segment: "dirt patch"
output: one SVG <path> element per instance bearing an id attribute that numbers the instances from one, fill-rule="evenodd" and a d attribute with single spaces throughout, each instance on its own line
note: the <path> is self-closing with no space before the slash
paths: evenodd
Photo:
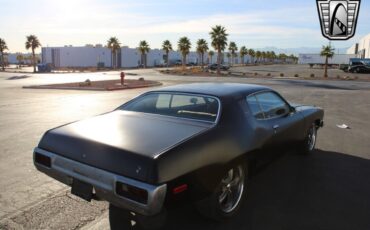
<path id="1" fill-rule="evenodd" d="M 162 70 L 158 71 L 163 74 L 176 75 L 190 76 L 205 77 L 211 77 L 218 76 L 216 71 L 207 70 L 205 66 L 203 70 L 201 67 L 193 67 L 187 68 L 178 67 L 170 69 Z M 221 71 L 221 75 L 225 75 L 224 76 L 228 75 L 228 72 L 224 71 Z"/>
<path id="2" fill-rule="evenodd" d="M 364 81 L 368 82 L 370 79 L 366 74 L 361 75 L 357 75 L 346 73 L 341 72 L 336 69 L 330 70 L 328 79 L 323 77 L 323 70 L 317 71 L 315 72 L 311 70 L 302 71 L 300 68 L 304 69 L 303 66 L 297 65 L 281 65 L 284 67 L 289 67 L 294 66 L 297 70 L 293 71 L 289 69 L 284 69 L 279 70 L 278 68 L 274 69 L 275 65 L 260 65 L 258 69 L 254 69 L 255 65 L 249 65 L 239 66 L 235 65 L 226 71 L 221 71 L 221 75 L 217 75 L 216 71 L 209 70 L 205 67 L 203 70 L 201 67 L 188 67 L 184 69 L 180 67 L 171 69 L 162 70 L 158 71 L 163 74 L 176 75 L 186 76 L 207 77 L 228 76 L 232 77 L 249 78 L 283 79 L 310 80 L 333 80 L 356 81 Z"/>
<path id="3" fill-rule="evenodd" d="M 22 88 L 43 89 L 62 89 L 69 90 L 67 89 L 76 90 L 90 90 L 105 91 L 120 90 L 138 88 L 148 87 L 152 87 L 162 85 L 162 83 L 155 81 L 150 81 L 142 79 L 137 80 L 125 80 L 122 86 L 120 80 L 91 81 L 87 80 L 84 82 L 65 83 L 59 84 L 41 85 L 31 86 L 25 86 Z"/>

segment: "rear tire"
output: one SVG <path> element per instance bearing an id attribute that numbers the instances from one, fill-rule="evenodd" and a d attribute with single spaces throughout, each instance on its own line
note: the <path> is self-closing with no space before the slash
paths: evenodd
<path id="1" fill-rule="evenodd" d="M 220 180 L 219 184 L 209 197 L 195 204 L 200 214 L 206 217 L 218 221 L 222 221 L 230 218 L 236 215 L 239 210 L 246 195 L 246 188 L 248 175 L 248 172 L 246 164 L 239 164 L 230 168 L 226 173 L 224 177 Z"/>

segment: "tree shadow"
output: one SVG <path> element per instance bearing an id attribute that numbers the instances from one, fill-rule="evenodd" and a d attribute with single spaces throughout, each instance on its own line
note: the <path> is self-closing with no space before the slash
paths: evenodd
<path id="1" fill-rule="evenodd" d="M 285 154 L 258 173 L 250 182 L 248 190 L 248 197 L 245 201 L 240 213 L 228 222 L 222 223 L 215 223 L 200 216 L 191 205 L 180 208 L 169 213 L 165 229 L 241 229 L 352 229 L 370 229 L 370 160 L 334 152 L 317 150 L 313 154 L 306 156 L 295 154 Z"/>
<path id="2" fill-rule="evenodd" d="M 308 87 L 319 88 L 325 89 L 342 90 L 359 90 L 362 89 L 357 86 L 353 85 L 342 86 L 330 84 L 324 83 L 317 82 L 313 82 L 298 80 L 279 80 L 292 85 L 296 85 Z"/>
<path id="3" fill-rule="evenodd" d="M 20 76 L 13 76 L 6 79 L 9 80 L 16 80 L 23 79 L 31 77 L 32 76 L 26 75 L 22 75 Z"/>

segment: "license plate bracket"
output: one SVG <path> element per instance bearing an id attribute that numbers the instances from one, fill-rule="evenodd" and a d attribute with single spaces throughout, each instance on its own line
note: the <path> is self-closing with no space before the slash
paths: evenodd
<path id="1" fill-rule="evenodd" d="M 90 202 L 92 198 L 93 192 L 93 186 L 90 184 L 84 182 L 77 179 L 73 179 L 71 193 L 85 200 Z"/>

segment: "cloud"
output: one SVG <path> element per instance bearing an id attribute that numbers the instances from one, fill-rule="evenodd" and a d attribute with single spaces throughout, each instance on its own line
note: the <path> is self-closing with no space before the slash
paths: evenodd
<path id="1" fill-rule="evenodd" d="M 312 17 L 298 17 L 298 15 L 302 15 L 302 12 L 307 12 L 307 9 L 285 9 L 284 12 L 276 10 L 264 11 L 250 13 L 250 12 L 234 14 L 218 14 L 210 15 L 193 19 L 185 19 L 158 24 L 154 23 L 148 24 L 147 26 L 135 27 L 135 26 L 123 28 L 121 29 L 126 33 L 141 35 L 166 34 L 183 34 L 183 35 L 196 33 L 201 34 L 207 34 L 214 25 L 224 25 L 227 29 L 229 34 L 236 37 L 245 36 L 250 36 L 259 38 L 268 36 L 269 37 L 273 36 L 276 38 L 293 38 L 317 35 L 319 24 L 318 24 L 316 29 L 305 25 L 312 24 Z M 285 12 L 293 12 L 288 16 L 286 16 Z M 292 18 L 297 18 L 297 20 L 292 21 Z"/>
<path id="2" fill-rule="evenodd" d="M 315 3 L 308 7 L 296 7 L 258 10 L 246 9 L 231 11 L 223 11 L 231 13 L 220 13 L 220 10 L 205 13 L 183 14 L 157 12 L 158 8 L 170 6 L 184 6 L 190 3 L 184 3 L 180 0 L 158 2 L 145 0 L 125 2 L 118 1 L 80 0 L 48 1 L 44 0 L 35 0 L 31 2 L 24 2 L 20 8 L 17 4 L 12 9 L 9 5 L 7 11 L 20 12 L 7 15 L 7 23 L 0 26 L 0 33 L 5 35 L 12 50 L 21 50 L 24 45 L 24 39 L 27 34 L 36 34 L 40 39 L 43 45 L 60 46 L 69 44 L 82 45 L 89 43 L 104 43 L 111 36 L 117 36 L 124 45 L 136 46 L 139 40 L 146 39 L 153 47 L 159 47 L 162 40 L 167 39 L 174 41 L 180 36 L 187 36 L 194 40 L 201 37 L 208 39 L 211 28 L 215 25 L 220 24 L 226 27 L 231 40 L 250 46 L 300 46 L 308 44 L 316 45 L 326 41 L 322 38 Z M 212 0 L 207 0 L 207 5 L 212 4 Z M 237 3 L 244 2 L 239 0 L 232 0 Z"/>

